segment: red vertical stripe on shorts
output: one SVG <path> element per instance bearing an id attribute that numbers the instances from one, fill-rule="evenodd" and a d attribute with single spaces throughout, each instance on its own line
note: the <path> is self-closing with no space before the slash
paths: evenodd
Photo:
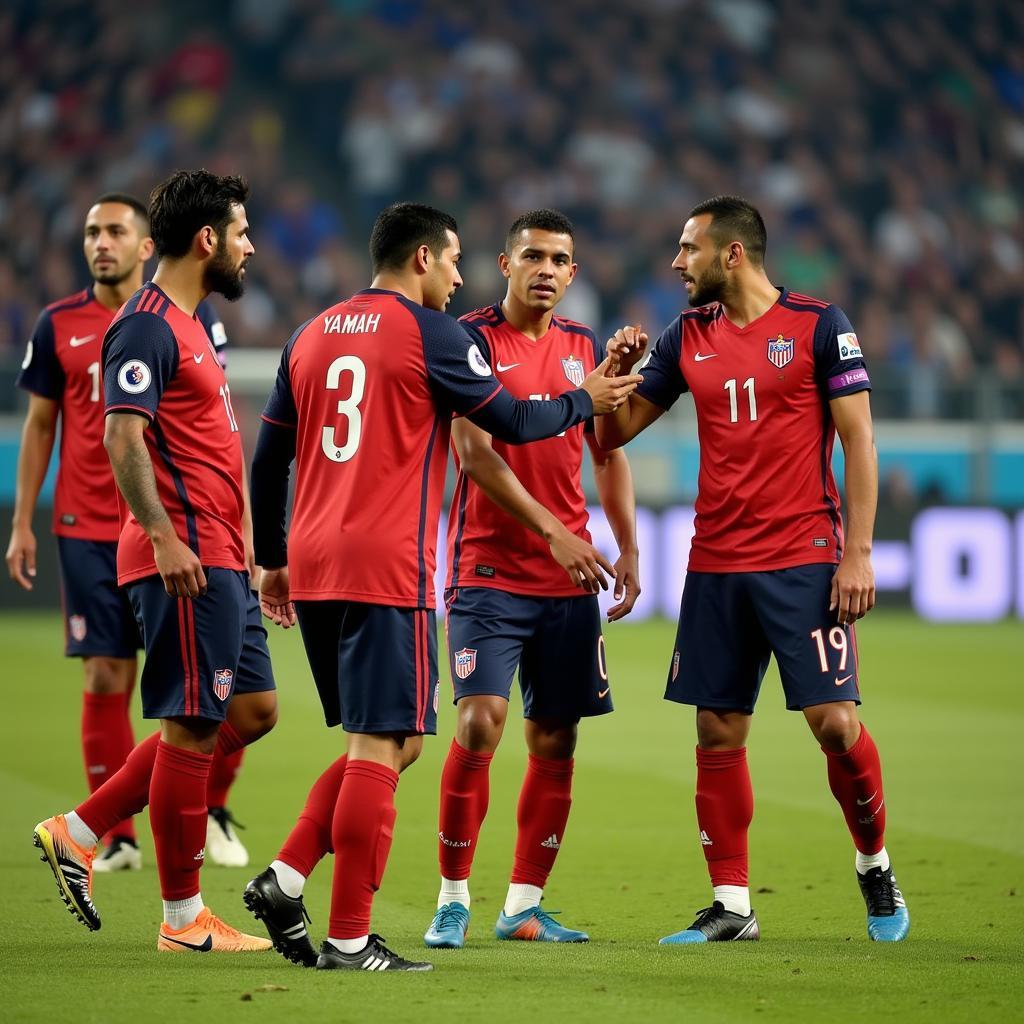
<path id="1" fill-rule="evenodd" d="M 192 698 L 193 714 L 200 715 L 200 684 L 197 661 L 197 651 L 194 612 L 194 601 L 186 598 L 186 613 L 191 664 Z"/>
<path id="2" fill-rule="evenodd" d="M 179 597 L 177 603 L 179 630 L 179 641 L 181 646 L 184 690 L 184 714 L 187 716 L 191 714 L 190 699 L 191 692 L 190 681 L 191 661 L 188 649 L 185 607 L 186 599 Z"/>
<path id="3" fill-rule="evenodd" d="M 423 683 L 422 711 L 418 721 L 418 727 L 420 731 L 424 730 L 428 704 L 431 699 L 430 687 L 429 658 L 428 617 L 426 611 L 417 609 L 416 614 L 418 630 L 421 635 L 420 650 L 420 672 Z"/>
<path id="4" fill-rule="evenodd" d="M 418 731 L 421 716 L 423 712 L 422 683 L 422 667 L 420 653 L 420 634 L 418 626 L 418 612 L 414 610 L 413 614 L 414 636 L 414 653 L 416 696 L 416 706 L 415 727 Z"/>

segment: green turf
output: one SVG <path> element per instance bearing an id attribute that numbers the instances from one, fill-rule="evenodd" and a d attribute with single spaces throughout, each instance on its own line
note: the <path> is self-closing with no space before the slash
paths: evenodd
<path id="1" fill-rule="evenodd" d="M 588 946 L 557 947 L 495 942 L 490 931 L 503 899 L 514 836 L 515 801 L 525 754 L 514 722 L 493 765 L 491 802 L 473 877 L 473 923 L 465 950 L 434 952 L 435 972 L 428 975 L 323 975 L 293 967 L 273 954 L 244 957 L 165 956 L 154 952 L 160 907 L 151 845 L 143 819 L 145 867 L 141 873 L 97 877 L 95 889 L 104 929 L 91 935 L 65 912 L 29 838 L 37 819 L 70 808 L 82 794 L 78 723 L 79 667 L 58 656 L 59 622 L 53 615 L 6 614 L 0 628 L 4 672 L 0 928 L 4 982 L 0 1018 L 7 1021 L 104 1022 L 201 1019 L 205 1021 L 465 1021 L 512 1017 L 549 1022 L 614 1019 L 931 1021 L 1021 1019 L 1024 828 L 1020 623 L 977 627 L 925 626 L 905 615 L 878 613 L 860 629 L 865 718 L 883 753 L 889 821 L 888 844 L 913 917 L 910 939 L 892 947 L 867 941 L 848 835 L 826 785 L 823 761 L 799 715 L 785 713 L 774 669 L 766 681 L 749 749 L 757 806 L 751 837 L 752 882 L 763 938 L 759 944 L 689 948 L 657 947 L 657 937 L 687 925 L 709 895 L 694 819 L 692 711 L 660 699 L 673 636 L 670 625 L 615 626 L 606 632 L 617 714 L 584 724 L 578 752 L 573 816 L 546 901 L 593 936 Z M 342 736 L 323 727 L 295 632 L 272 638 L 283 712 L 277 730 L 250 752 L 232 801 L 257 870 L 273 855 L 318 770 L 341 751 Z M 439 769 L 453 726 L 453 708 L 443 702 L 438 737 L 400 785 L 396 841 L 373 923 L 402 954 L 418 955 L 436 895 L 436 800 Z M 203 875 L 206 901 L 232 923 L 258 928 L 241 906 L 240 892 L 252 871 L 207 868 Z M 316 937 L 327 920 L 329 865 L 324 864 L 306 889 Z"/>

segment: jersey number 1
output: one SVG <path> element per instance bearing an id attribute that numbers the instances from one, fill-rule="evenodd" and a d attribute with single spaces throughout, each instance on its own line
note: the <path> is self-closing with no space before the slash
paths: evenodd
<path id="1" fill-rule="evenodd" d="M 347 461 L 355 455 L 361 439 L 361 416 L 359 405 L 364 395 L 366 378 L 365 364 L 357 357 L 352 355 L 343 355 L 334 360 L 328 368 L 326 379 L 327 390 L 339 390 L 341 373 L 347 370 L 352 374 L 352 388 L 348 398 L 339 400 L 337 404 L 337 413 L 346 418 L 348 426 L 346 443 L 339 448 L 335 442 L 335 426 L 326 425 L 322 429 L 322 448 L 326 457 L 333 462 L 339 463 Z"/>
<path id="2" fill-rule="evenodd" d="M 738 423 L 737 380 L 733 378 L 725 382 L 722 388 L 728 392 L 730 405 L 730 423 Z M 749 412 L 749 418 L 751 422 L 756 421 L 757 417 L 757 408 L 754 387 L 754 377 L 749 377 L 741 386 L 748 392 Z"/>

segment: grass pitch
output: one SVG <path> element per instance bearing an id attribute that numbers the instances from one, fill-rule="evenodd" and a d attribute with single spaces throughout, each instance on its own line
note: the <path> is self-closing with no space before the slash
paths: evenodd
<path id="1" fill-rule="evenodd" d="M 882 752 L 889 817 L 887 844 L 913 917 L 909 941 L 891 946 L 868 942 L 845 824 L 827 789 L 824 762 L 800 716 L 786 713 L 774 667 L 765 683 L 749 746 L 757 805 L 751 838 L 753 900 L 763 932 L 762 942 L 703 947 L 658 947 L 658 937 L 687 925 L 710 896 L 693 814 L 693 712 L 660 699 L 674 633 L 667 622 L 606 629 L 616 714 L 582 725 L 572 817 L 545 902 L 591 934 L 590 945 L 565 947 L 495 942 L 491 928 L 504 896 L 514 840 L 515 803 L 526 754 L 513 720 L 493 765 L 491 802 L 472 878 L 473 918 L 466 949 L 430 953 L 421 947 L 436 895 L 436 805 L 440 766 L 453 729 L 454 710 L 443 698 L 438 735 L 399 786 L 396 841 L 372 924 L 401 954 L 433 959 L 437 970 L 428 975 L 323 975 L 293 967 L 274 954 L 231 957 L 156 954 L 159 895 L 147 820 L 142 819 L 144 871 L 96 878 L 95 893 L 104 928 L 92 935 L 68 916 L 30 842 L 35 821 L 73 806 L 84 793 L 78 730 L 80 669 L 60 656 L 61 625 L 55 614 L 5 614 L 0 629 L 5 695 L 0 755 L 2 1018 L 7 1021 L 142 1022 L 200 1017 L 213 1021 L 540 1020 L 972 1021 L 1020 1018 L 1024 986 L 1024 823 L 1021 671 L 1024 631 L 1019 623 L 971 627 L 927 626 L 905 615 L 877 611 L 859 629 L 864 715 Z M 250 751 L 231 801 L 252 856 L 251 869 L 203 869 L 206 903 L 233 924 L 260 932 L 239 899 L 245 881 L 272 858 L 320 768 L 341 752 L 342 734 L 323 727 L 296 631 L 271 633 L 282 711 L 278 729 Z M 330 863 L 324 863 L 306 889 L 317 942 L 327 921 Z"/>

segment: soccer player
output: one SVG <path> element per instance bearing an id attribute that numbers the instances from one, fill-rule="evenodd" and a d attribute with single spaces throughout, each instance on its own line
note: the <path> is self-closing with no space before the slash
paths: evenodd
<path id="1" fill-rule="evenodd" d="M 266 925 L 277 949 L 291 960 L 321 969 L 429 971 L 431 964 L 407 961 L 369 930 L 373 895 L 380 885 L 392 841 L 398 774 L 419 756 L 423 735 L 435 732 L 438 689 L 433 593 L 435 549 L 452 415 L 466 415 L 499 439 L 525 441 L 556 434 L 616 405 L 640 378 L 605 378 L 608 359 L 573 390 L 553 401 L 517 401 L 497 382 L 485 357 L 458 323 L 441 312 L 460 283 L 457 225 L 449 215 L 419 204 L 399 203 L 380 213 L 370 239 L 373 285 L 306 322 L 285 346 L 275 387 L 266 406 L 252 469 L 255 551 L 263 570 L 260 593 L 264 612 L 281 626 L 298 622 L 328 725 L 342 724 L 348 735 L 347 754 L 331 765 L 314 785 L 299 821 L 271 866 L 248 884 L 245 903 Z M 317 958 L 306 934 L 302 893 L 305 880 L 321 856 L 333 848 L 335 863 L 328 935 Z M 295 503 L 287 543 L 284 525 L 289 466 L 297 461 Z"/>
<path id="2" fill-rule="evenodd" d="M 771 285 L 764 269 L 766 233 L 759 211 L 741 198 L 717 197 L 695 206 L 684 226 L 673 266 L 684 281 L 690 305 L 661 335 L 644 365 L 644 383 L 615 414 L 596 422 L 597 439 L 607 449 L 623 445 L 654 421 L 685 391 L 693 392 L 701 452 L 695 527 L 665 698 L 697 707 L 697 824 L 714 891 L 713 903 L 686 929 L 660 940 L 670 944 L 759 938 L 759 927 L 749 901 L 747 836 L 754 806 L 745 748 L 759 688 L 771 654 L 778 664 L 789 710 L 801 710 L 826 759 L 828 783 L 844 815 L 856 849 L 856 875 L 867 906 L 867 931 L 873 941 L 900 941 L 909 933 L 909 916 L 884 844 L 885 810 L 879 753 L 856 711 L 860 696 L 854 623 L 874 606 L 875 590 L 870 556 L 877 491 L 877 464 L 869 402 L 869 377 L 853 327 L 837 306 Z M 831 461 L 836 432 L 844 448 L 848 522 L 845 537 Z M 638 328 L 626 327 L 609 342 L 609 350 L 630 364 L 647 341 Z"/>
<path id="3" fill-rule="evenodd" d="M 596 591 L 612 574 L 619 603 L 609 611 L 611 620 L 628 614 L 639 593 L 634 497 L 628 460 L 622 450 L 604 452 L 594 441 L 592 429 L 579 424 L 556 437 L 517 447 L 492 439 L 483 429 L 462 418 L 451 427 L 459 470 L 448 528 L 447 641 L 458 712 L 455 735 L 442 773 L 439 824 L 440 889 L 435 916 L 424 938 L 427 947 L 462 948 L 470 919 L 469 876 L 489 798 L 489 767 L 505 727 L 511 683 L 518 665 L 529 760 L 517 807 L 518 834 L 510 886 L 495 928 L 497 938 L 553 942 L 586 942 L 588 934 L 559 924 L 539 907 L 543 890 L 563 841 L 570 808 L 574 753 L 579 718 L 611 712 L 612 705 Z M 498 265 L 508 284 L 504 300 L 461 318 L 505 387 L 520 398 L 548 398 L 576 386 L 605 356 L 591 329 L 553 313 L 576 274 L 572 223 L 559 211 L 538 210 L 520 216 L 511 226 Z M 591 546 L 581 475 L 584 435 L 592 452 L 599 497 L 621 552 L 614 567 Z"/>
<path id="4" fill-rule="evenodd" d="M 234 300 L 243 293 L 245 264 L 253 252 L 244 205 L 249 190 L 241 179 L 197 171 L 178 171 L 154 190 L 149 210 L 152 235 L 160 261 L 154 279 L 130 298 L 105 334 L 103 352 L 106 419 L 104 441 L 118 485 L 121 528 L 117 552 L 118 583 L 126 589 L 146 646 L 141 685 L 144 716 L 160 719 L 160 731 L 136 747 L 119 772 L 74 811 L 42 821 L 33 834 L 71 911 L 94 931 L 101 923 L 91 897 L 91 873 L 96 838 L 117 820 L 149 803 L 164 910 L 157 946 L 160 951 L 244 951 L 270 948 L 267 940 L 244 935 L 214 916 L 203 902 L 198 881 L 207 829 L 207 783 L 215 747 L 229 755 L 269 730 L 276 720 L 276 693 L 257 602 L 249 586 L 243 538 L 244 509 L 242 451 L 226 379 L 210 340 L 195 316 L 196 306 L 213 290 Z"/>
<path id="5" fill-rule="evenodd" d="M 53 449 L 58 418 L 61 423 L 61 450 L 52 527 L 57 537 L 65 621 L 65 654 L 83 659 L 84 689 L 81 722 L 83 756 L 88 787 L 93 792 L 119 769 L 134 745 L 129 706 L 136 676 L 136 653 L 140 640 L 131 607 L 116 582 L 116 546 L 119 529 L 113 474 L 103 443 L 101 344 L 115 313 L 142 284 L 144 265 L 153 253 L 146 207 L 130 194 L 112 192 L 100 196 L 86 214 L 83 249 L 94 285 L 47 306 L 35 325 L 17 383 L 30 394 L 19 454 L 15 508 L 6 560 L 11 577 L 26 590 L 32 590 L 37 546 L 31 522 Z M 142 867 L 133 821 L 129 818 L 114 825 L 93 868 L 103 872 Z M 237 858 L 240 845 L 230 829 L 230 815 L 223 805 L 241 753 L 229 759 L 218 759 L 215 813 L 225 817 L 226 834 L 212 814 L 210 831 L 217 857 Z M 224 329 L 207 302 L 198 311 L 219 353 L 226 342 Z"/>

